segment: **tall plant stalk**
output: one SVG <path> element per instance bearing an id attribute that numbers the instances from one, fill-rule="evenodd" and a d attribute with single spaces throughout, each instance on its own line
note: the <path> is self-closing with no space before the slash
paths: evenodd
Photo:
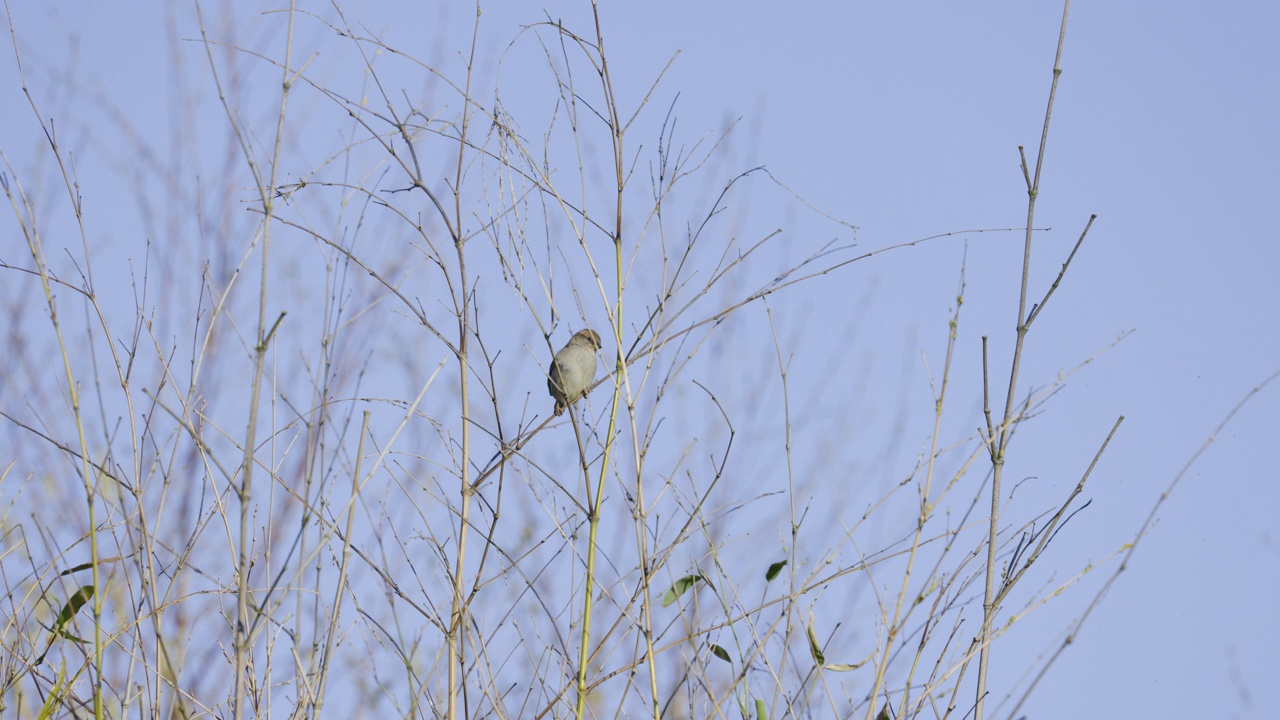
<path id="1" fill-rule="evenodd" d="M 988 448 L 993 470 L 991 486 L 984 587 L 983 615 L 979 641 L 979 662 L 975 704 L 975 720 L 982 720 L 987 690 L 992 625 L 997 611 L 995 581 L 1002 480 L 1008 446 L 1013 434 L 1013 420 L 1018 378 L 1026 336 L 1043 303 L 1028 317 L 1027 304 L 1035 210 L 1057 85 L 1062 72 L 1061 61 L 1071 0 L 1065 0 L 1050 89 L 1033 178 L 1029 172 L 1023 151 L 1020 163 L 1028 191 L 1028 200 L 1023 259 L 1016 328 L 1016 337 L 1002 419 L 998 426 L 992 426 L 990 408 L 986 406 Z"/>

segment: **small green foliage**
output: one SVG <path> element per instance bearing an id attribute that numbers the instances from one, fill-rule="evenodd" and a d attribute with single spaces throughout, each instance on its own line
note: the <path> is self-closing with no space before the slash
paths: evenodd
<path id="1" fill-rule="evenodd" d="M 84 644 L 86 641 L 66 633 L 66 628 L 79 610 L 93 597 L 94 589 L 92 585 L 85 585 L 70 596 L 59 612 L 51 631 L 50 643 L 59 636 Z"/>
<path id="2" fill-rule="evenodd" d="M 662 606 L 666 607 L 671 605 L 691 588 L 696 582 L 705 580 L 704 576 L 697 574 L 685 576 L 677 580 L 668 590 L 664 595 L 662 601 Z"/>
<path id="3" fill-rule="evenodd" d="M 59 669 L 58 675 L 53 685 L 49 688 L 46 701 L 40 710 L 37 716 L 38 720 L 46 720 L 56 716 L 57 711 L 61 708 L 61 702 L 65 680 L 65 665 Z"/>
<path id="4" fill-rule="evenodd" d="M 812 614 L 806 630 L 810 645 L 811 654 L 817 664 L 820 665 L 825 665 L 825 657 L 820 647 L 813 624 Z"/>

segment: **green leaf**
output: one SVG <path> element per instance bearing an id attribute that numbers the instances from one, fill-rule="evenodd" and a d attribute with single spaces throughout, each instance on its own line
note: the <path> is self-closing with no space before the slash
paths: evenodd
<path id="1" fill-rule="evenodd" d="M 818 665 L 825 665 L 825 658 L 819 644 L 813 624 L 813 619 L 811 614 L 809 623 L 806 630 L 810 645 L 811 654 L 813 658 Z"/>
<path id="2" fill-rule="evenodd" d="M 728 663 L 732 664 L 732 662 L 729 655 L 725 649 L 718 645 L 713 644 L 710 646 L 713 654 L 718 658 Z"/>
<path id="3" fill-rule="evenodd" d="M 84 645 L 87 641 L 70 634 L 66 629 L 76 614 L 93 596 L 94 590 L 93 585 L 87 585 L 82 587 L 70 596 L 59 612 L 50 630 L 51 630 L 45 649 L 33 664 L 38 665 L 43 663 L 44 659 L 56 640 L 60 638 L 68 639 Z"/>
<path id="4" fill-rule="evenodd" d="M 677 580 L 668 590 L 664 595 L 661 603 L 664 608 L 674 603 L 678 598 L 684 594 L 697 582 L 705 579 L 702 575 L 695 574 L 685 576 Z"/>
<path id="5" fill-rule="evenodd" d="M 79 640 L 66 633 L 66 628 L 76 614 L 93 596 L 94 590 L 93 585 L 85 585 L 70 596 L 59 612 L 53 628 L 53 633 L 60 636 Z"/>
<path id="6" fill-rule="evenodd" d="M 65 661 L 63 666 L 59 668 L 58 674 L 53 684 L 48 691 L 48 696 L 44 705 L 39 711 L 37 716 L 38 720 L 47 720 L 56 716 L 57 711 L 60 709 L 65 679 Z"/>
<path id="7" fill-rule="evenodd" d="M 766 581 L 771 581 L 776 578 L 783 568 L 787 565 L 787 560 L 773 562 L 766 571 L 765 576 Z"/>

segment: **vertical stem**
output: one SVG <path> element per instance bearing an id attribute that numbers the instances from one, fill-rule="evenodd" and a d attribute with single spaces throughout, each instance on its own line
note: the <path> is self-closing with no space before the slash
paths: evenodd
<path id="1" fill-rule="evenodd" d="M 461 637 L 465 627 L 464 574 L 470 523 L 470 505 L 475 490 L 469 481 L 470 457 L 469 377 L 470 295 L 466 265 L 465 244 L 462 228 L 461 193 L 470 114 L 470 89 L 480 14 L 478 2 L 470 55 L 468 61 L 453 191 L 454 206 L 453 239 L 458 262 L 458 298 L 454 301 L 458 312 L 459 340 L 457 350 L 461 407 L 460 510 L 456 559 L 453 571 L 450 622 L 446 640 L 449 652 L 447 667 L 447 718 L 454 720 L 458 717 L 458 694 L 462 690 L 461 673 L 465 666 L 465 648 Z"/>
<path id="2" fill-rule="evenodd" d="M 459 367 L 462 429 L 460 482 L 461 502 L 456 560 L 453 570 L 453 584 L 449 631 L 447 637 L 450 659 L 447 665 L 448 698 L 447 717 L 451 720 L 456 719 L 461 670 L 465 662 L 464 650 L 461 636 L 464 625 L 463 575 L 469 534 L 471 497 L 474 491 L 469 482 L 469 442 L 470 436 L 468 362 L 469 308 L 464 256 L 461 240 L 456 245 L 459 262 L 460 290 L 462 297 L 459 325 L 460 340 L 457 354 Z"/>
<path id="3" fill-rule="evenodd" d="M 583 612 L 576 690 L 575 717 L 580 720 L 584 716 L 587 691 L 586 673 L 590 654 L 590 633 L 593 604 L 598 528 L 604 483 L 609 465 L 616 431 L 625 363 L 620 342 L 622 327 L 623 262 L 622 257 L 622 214 L 624 181 L 622 148 L 624 129 L 618 116 L 609 73 L 600 22 L 598 5 L 593 1 L 593 7 L 601 76 L 612 137 L 616 184 L 614 241 L 615 251 L 615 293 L 613 315 L 613 327 L 616 350 L 615 361 L 614 389 L 609 423 L 595 489 L 594 497 L 589 497 L 587 567 L 584 591 Z"/>
<path id="4" fill-rule="evenodd" d="M 1061 60 L 1070 5 L 1070 0 L 1065 0 L 1049 96 L 1033 180 L 1028 177 L 1025 156 L 1021 159 L 1029 195 L 1024 246 L 1024 254 L 1016 331 L 1016 339 L 1002 422 L 991 436 L 991 456 L 993 467 L 984 590 L 983 619 L 980 635 L 979 661 L 974 720 L 982 720 L 987 686 L 991 629 L 996 611 L 994 583 L 1002 474 L 1007 446 L 1012 434 L 1012 419 L 1022 352 L 1027 331 L 1026 308 L 1034 215 L 1056 87 L 1061 74 Z"/>
<path id="5" fill-rule="evenodd" d="M 67 392 L 78 437 L 82 479 L 84 485 L 88 522 L 87 532 L 91 556 L 92 592 L 92 609 L 94 632 L 92 664 L 93 668 L 93 705 L 94 717 L 99 720 L 104 716 L 102 697 L 103 678 L 102 665 L 103 654 L 102 615 L 105 594 L 101 585 L 99 535 L 96 517 L 97 471 L 92 462 L 85 432 L 80 395 L 77 382 L 61 327 L 57 305 L 42 241 L 36 227 L 35 216 L 28 204 L 28 213 L 31 220 L 27 236 L 29 248 L 41 283 L 54 332 L 57 338 L 65 376 Z M 71 191 L 73 206 L 83 235 L 83 223 L 82 206 L 76 194 Z M 56 139 L 49 133 L 50 142 L 55 157 L 59 157 Z M 96 302 L 89 287 L 87 291 L 91 301 Z M 69 607 L 73 595 L 68 595 L 67 602 Z"/>
<path id="6" fill-rule="evenodd" d="M 320 670 L 320 675 L 310 715 L 313 719 L 323 717 L 322 713 L 328 678 L 333 661 L 333 654 L 340 621 L 342 601 L 346 588 L 356 506 L 362 484 L 361 474 L 365 440 L 368 434 L 371 411 L 365 409 L 363 416 L 352 475 L 351 498 L 346 507 L 347 522 L 345 530 L 337 584 L 333 596 L 333 609 L 326 635 Z"/>
<path id="7" fill-rule="evenodd" d="M 291 54 L 294 8 L 291 4 L 286 38 L 285 57 L 282 67 L 282 91 L 269 179 L 264 180 L 253 166 L 252 157 L 246 144 L 244 151 L 254 173 L 264 214 L 258 316 L 252 386 L 238 498 L 240 508 L 237 569 L 237 618 L 234 631 L 236 671 L 232 716 L 238 720 L 244 716 L 244 696 L 246 691 L 251 639 L 248 589 L 251 566 L 251 512 L 253 471 L 255 464 L 256 433 L 265 361 L 270 339 L 279 321 L 269 330 L 266 325 L 266 306 L 269 284 L 270 250 L 270 231 L 273 217 L 276 180 L 278 170 L 291 77 Z"/>

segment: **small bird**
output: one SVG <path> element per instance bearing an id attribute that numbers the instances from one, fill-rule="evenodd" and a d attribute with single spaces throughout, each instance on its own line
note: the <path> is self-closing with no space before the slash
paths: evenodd
<path id="1" fill-rule="evenodd" d="M 548 391 L 555 400 L 554 415 L 559 417 L 572 402 L 585 395 L 587 389 L 595 379 L 597 366 L 595 352 L 602 347 L 600 336 L 594 330 L 584 329 L 577 332 L 561 350 L 556 353 L 548 371 Z"/>

